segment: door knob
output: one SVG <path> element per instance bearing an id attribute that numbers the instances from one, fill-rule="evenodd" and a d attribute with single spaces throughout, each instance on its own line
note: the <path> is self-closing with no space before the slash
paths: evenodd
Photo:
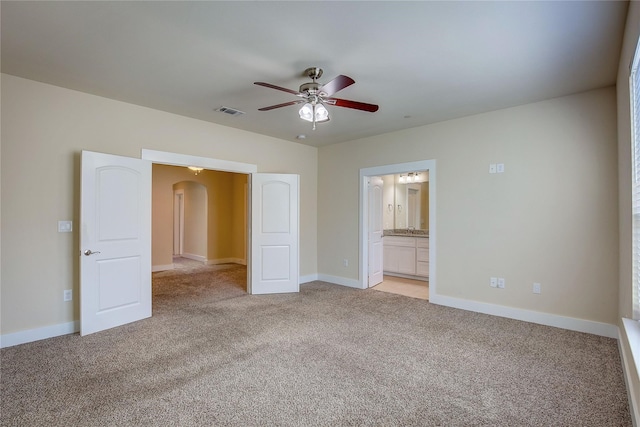
<path id="1" fill-rule="evenodd" d="M 93 255 L 94 254 L 98 254 L 101 252 L 99 251 L 92 251 L 89 249 L 88 249 L 84 251 L 84 255 L 87 256 Z"/>

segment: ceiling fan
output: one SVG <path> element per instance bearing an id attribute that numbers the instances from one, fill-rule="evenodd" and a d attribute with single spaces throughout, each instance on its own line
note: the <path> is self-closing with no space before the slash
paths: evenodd
<path id="1" fill-rule="evenodd" d="M 332 95 L 345 88 L 355 83 L 355 81 L 349 77 L 344 75 L 340 75 L 323 85 L 319 84 L 316 80 L 322 76 L 323 70 L 317 67 L 313 67 L 305 70 L 305 74 L 311 78 L 312 82 L 305 83 L 300 86 L 299 91 L 289 89 L 263 82 L 254 82 L 254 84 L 286 92 L 300 97 L 301 99 L 261 108 L 258 111 L 266 111 L 287 106 L 305 103 L 299 111 L 300 118 L 313 123 L 314 131 L 317 123 L 329 121 L 329 115 L 325 105 L 331 105 L 335 106 L 355 109 L 370 112 L 374 112 L 379 109 L 378 105 L 371 104 L 337 98 L 333 98 Z"/>

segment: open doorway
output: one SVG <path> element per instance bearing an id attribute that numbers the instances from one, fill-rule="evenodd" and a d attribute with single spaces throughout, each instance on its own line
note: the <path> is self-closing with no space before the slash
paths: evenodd
<path id="1" fill-rule="evenodd" d="M 248 209 L 247 196 L 248 174 L 153 163 L 152 168 L 152 263 L 153 276 L 152 281 L 154 295 L 158 288 L 165 288 L 161 293 L 169 293 L 173 287 L 178 294 L 209 292 L 206 286 L 231 287 L 230 291 L 247 293 L 247 223 Z"/>
<path id="2" fill-rule="evenodd" d="M 378 181 L 382 183 L 382 204 L 374 197 L 370 197 L 370 210 L 378 210 L 383 220 L 382 257 L 383 273 L 381 278 L 373 280 L 370 272 L 369 286 L 376 290 L 429 300 L 429 232 L 428 228 L 429 200 L 429 171 L 422 170 L 381 176 Z M 371 211 L 368 218 L 376 217 Z M 378 254 L 370 253 L 370 258 Z M 370 183 L 375 180 L 371 178 Z"/>
<path id="3" fill-rule="evenodd" d="M 429 286 L 427 296 L 436 294 L 436 270 L 435 266 L 436 252 L 436 200 L 435 196 L 436 182 L 436 169 L 435 160 L 422 161 L 360 169 L 361 188 L 360 193 L 360 282 L 363 289 L 370 286 L 370 275 L 374 273 L 370 266 L 383 264 L 385 272 L 393 271 L 394 286 L 400 288 L 405 287 L 407 281 L 427 278 Z M 371 209 L 378 209 L 382 210 L 383 228 L 383 241 L 397 244 L 395 248 L 384 244 L 382 254 L 371 249 L 370 242 L 372 220 Z M 373 177 L 382 178 L 385 182 L 383 192 L 384 196 L 377 207 L 372 207 L 371 201 L 370 182 Z M 423 178 L 416 179 L 418 173 L 424 174 Z M 382 256 L 377 260 L 371 257 Z M 427 178 L 424 185 L 420 182 Z M 410 204 L 414 209 L 408 210 Z"/>

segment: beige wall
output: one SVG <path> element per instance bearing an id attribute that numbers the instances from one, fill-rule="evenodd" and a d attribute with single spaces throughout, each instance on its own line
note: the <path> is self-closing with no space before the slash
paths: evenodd
<path id="1" fill-rule="evenodd" d="M 172 263 L 173 247 L 173 192 L 174 184 L 184 186 L 186 182 L 201 185 L 206 191 L 207 205 L 197 208 L 197 212 L 208 212 L 206 218 L 195 218 L 194 222 L 202 222 L 204 225 L 185 224 L 185 235 L 193 231 L 189 239 L 197 242 L 202 246 L 193 250 L 185 243 L 184 252 L 204 257 L 210 261 L 229 259 L 246 260 L 245 254 L 246 238 L 246 193 L 247 175 L 217 171 L 205 170 L 196 176 L 185 167 L 153 164 L 153 181 L 152 266 L 165 266 Z M 185 218 L 188 214 L 186 204 L 188 198 L 185 193 Z"/>
<path id="2" fill-rule="evenodd" d="M 420 229 L 429 229 L 429 187 L 428 182 L 423 182 L 421 185 L 421 220 Z"/>
<path id="3" fill-rule="evenodd" d="M 140 158 L 142 148 L 255 164 L 259 172 L 291 173 L 300 175 L 301 196 L 300 229 L 300 274 L 307 275 L 317 272 L 317 148 L 310 147 L 168 113 L 23 79 L 3 74 L 1 82 L 2 135 L 1 180 L 2 184 L 1 241 L 1 265 L 2 275 L 0 332 L 4 334 L 66 323 L 78 319 L 78 256 L 80 153 L 82 149 Z M 57 233 L 57 220 L 74 220 L 74 233 Z M 74 289 L 74 302 L 63 303 L 62 293 L 64 289 Z"/>
<path id="4" fill-rule="evenodd" d="M 232 223 L 235 214 L 234 209 L 234 174 L 227 172 L 212 172 L 209 181 L 209 227 L 210 231 L 207 258 L 209 260 L 218 260 L 232 257 L 233 237 Z"/>
<path id="5" fill-rule="evenodd" d="M 233 189 L 232 206 L 233 212 L 231 224 L 231 253 L 230 257 L 247 261 L 247 247 L 246 243 L 247 239 L 246 235 L 248 218 L 247 203 L 247 194 L 248 190 L 247 183 L 247 176 L 240 174 L 233 174 Z"/>
<path id="6" fill-rule="evenodd" d="M 618 316 L 618 241 L 616 119 L 616 90 L 612 87 L 589 92 L 325 147 L 319 148 L 318 211 L 319 274 L 358 279 L 358 177 L 360 168 L 432 159 L 437 161 L 436 219 L 437 225 L 437 292 L 442 295 L 588 320 L 615 324 Z M 506 277 L 506 289 L 499 290 L 489 287 L 490 276 Z M 505 163 L 506 173 L 488 174 L 489 163 Z M 542 283 L 542 295 L 532 294 L 532 282 Z M 343 267 L 342 258 L 354 261 Z"/>
<path id="7" fill-rule="evenodd" d="M 640 34 L 640 5 L 636 2 L 630 2 L 622 50 L 618 69 L 617 88 L 618 158 L 619 198 L 619 309 L 618 321 L 623 317 L 632 318 L 632 246 L 631 239 L 632 235 L 631 194 L 632 171 L 631 160 L 631 131 L 629 89 L 629 69 Z M 627 382 L 630 393 L 635 402 L 635 410 L 640 412 L 640 385 L 639 366 L 634 365 L 626 333 L 622 331 L 620 346 L 627 364 Z M 640 423 L 640 417 L 635 420 Z M 637 354 L 640 349 L 635 349 Z"/>

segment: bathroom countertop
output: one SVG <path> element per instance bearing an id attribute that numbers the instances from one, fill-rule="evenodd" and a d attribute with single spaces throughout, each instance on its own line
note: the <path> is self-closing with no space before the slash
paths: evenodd
<path id="1" fill-rule="evenodd" d="M 383 230 L 383 236 L 408 237 L 429 238 L 429 234 L 428 230 L 417 230 L 410 232 L 403 230 Z"/>

